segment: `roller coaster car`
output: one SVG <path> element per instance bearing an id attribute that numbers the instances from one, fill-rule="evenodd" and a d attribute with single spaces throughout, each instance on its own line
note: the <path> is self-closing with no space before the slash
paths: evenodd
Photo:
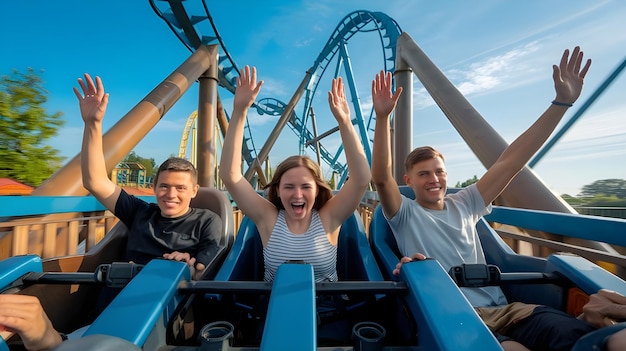
<path id="1" fill-rule="evenodd" d="M 16 293 L 37 296 L 53 324 L 57 330 L 68 333 L 93 322 L 102 307 L 96 307 L 99 296 L 106 282 L 94 280 L 89 284 L 77 283 L 69 283 L 76 277 L 69 275 L 63 285 L 63 278 L 57 276 L 58 281 L 53 283 L 31 281 L 27 284 L 21 285 L 4 280 L 4 293 Z M 22 267 L 21 272 L 38 272 L 69 273 L 73 272 L 88 273 L 97 275 L 100 269 L 117 269 L 117 273 L 124 275 L 123 271 L 134 270 L 136 274 L 140 267 L 130 268 L 126 265 L 116 265 L 115 262 L 123 262 L 125 257 L 125 250 L 128 233 L 126 226 L 119 221 L 104 237 L 103 239 L 84 255 L 67 256 L 43 261 L 37 257 L 29 261 L 28 268 Z M 203 279 L 213 278 L 231 247 L 234 239 L 234 223 L 231 203 L 223 192 L 213 188 L 201 187 L 196 197 L 190 202 L 192 207 L 209 209 L 219 215 L 222 220 L 222 239 L 220 243 L 220 249 L 212 261 L 208 264 L 203 273 Z M 129 279 L 123 278 L 118 287 L 125 285 Z M 18 267 L 6 267 L 15 272 L 21 271 Z M 8 275 L 19 281 L 18 276 Z M 109 280 L 109 286 L 114 283 Z"/>
<path id="2" fill-rule="evenodd" d="M 440 282 L 451 279 L 455 284 L 447 284 L 454 290 L 459 290 L 457 286 L 474 286 L 499 285 L 505 294 L 509 302 L 518 301 L 526 303 L 546 305 L 577 316 L 588 295 L 602 288 L 626 293 L 626 282 L 582 257 L 569 254 L 553 254 L 546 258 L 526 256 L 515 253 L 500 237 L 489 224 L 485 218 L 481 218 L 476 225 L 488 265 L 464 265 L 451 268 L 449 272 L 445 272 L 439 264 L 432 264 L 431 259 L 424 261 L 404 265 L 399 278 L 392 273 L 401 256 L 395 239 L 382 211 L 382 206 L 377 206 L 372 217 L 369 239 L 384 276 L 388 279 L 406 280 L 409 285 L 425 281 L 434 285 L 433 276 L 437 276 Z M 472 312 L 463 305 L 470 305 L 460 295 L 458 300 L 442 299 L 443 294 L 441 290 L 423 290 L 421 297 L 423 301 L 417 301 L 418 306 L 412 306 L 416 315 L 420 315 L 424 323 L 420 324 L 433 328 L 438 324 L 451 325 L 446 313 L 451 304 L 470 313 Z M 604 331 L 599 330 L 578 341 L 581 344 L 595 342 Z M 419 267 L 428 277 L 411 274 L 421 264 L 430 264 L 433 268 L 428 271 Z M 412 189 L 406 186 L 400 186 L 400 193 L 412 199 L 416 198 Z M 435 344 L 441 345 L 443 338 L 452 338 L 449 334 L 437 335 L 436 331 L 432 333 Z M 431 306 L 446 306 L 447 308 L 438 309 Z M 577 344 L 575 350 L 586 349 Z M 597 337 L 590 335 L 598 333 Z"/>
<path id="3" fill-rule="evenodd" d="M 341 227 L 338 240 L 337 267 L 337 272 L 340 280 L 383 280 L 380 271 L 374 260 L 367 238 L 363 224 L 357 212 L 345 220 Z M 262 281 L 264 272 L 263 248 L 259 234 L 255 224 L 246 216 L 244 216 L 232 248 L 214 279 L 218 281 Z"/>
<path id="4" fill-rule="evenodd" d="M 183 263 L 164 260 L 154 260 L 145 265 L 88 328 L 83 337 L 102 335 L 123 339 L 146 350 L 195 350 L 203 323 L 231 322 L 236 332 L 232 342 L 234 346 L 252 342 L 252 346 L 262 350 L 295 349 L 299 350 L 314 349 L 318 333 L 316 317 L 316 288 L 335 294 L 350 294 L 358 297 L 362 291 L 351 294 L 350 288 L 320 285 L 316 287 L 311 266 L 306 264 L 281 264 L 273 284 L 262 281 L 263 266 L 262 247 L 255 224 L 244 218 L 232 249 L 214 280 L 190 281 L 189 271 Z M 382 282 L 382 276 L 376 264 L 369 246 L 360 218 L 356 213 L 343 223 L 339 236 L 338 253 L 338 272 L 341 278 L 354 280 L 364 284 L 366 280 Z M 248 313 L 255 313 L 256 305 L 244 306 L 249 301 L 256 302 L 258 294 L 269 295 L 269 302 L 260 313 L 267 314 L 263 330 L 249 328 L 242 323 Z M 191 338 L 181 333 L 189 310 L 193 311 L 195 329 Z M 364 300 L 355 298 L 353 307 L 363 312 Z M 342 343 L 352 344 L 349 336 L 342 336 Z M 257 339 L 256 332 L 262 333 L 262 342 Z M 64 344 L 58 351 L 66 349 Z M 377 314 L 384 315 L 385 309 Z M 245 335 L 249 331 L 255 335 Z"/>
<path id="5" fill-rule="evenodd" d="M 242 288 L 230 293 L 206 294 L 204 300 L 196 305 L 194 315 L 207 317 L 201 322 L 205 324 L 221 320 L 226 320 L 234 325 L 237 332 L 234 342 L 236 345 L 255 346 L 260 342 L 264 322 L 272 324 L 278 317 L 272 313 L 267 313 L 268 303 L 275 293 L 276 285 L 263 282 L 264 267 L 262 243 L 256 226 L 248 217 L 244 217 L 232 248 L 215 278 L 213 282 L 240 282 L 249 286 L 251 293 L 241 292 Z M 341 225 L 338 242 L 337 271 L 340 282 L 359 282 L 384 281 L 371 251 L 362 222 L 357 211 Z M 377 299 L 371 293 L 367 299 L 360 293 L 347 289 L 337 292 L 337 287 L 331 283 L 317 283 L 317 300 L 332 295 L 319 291 L 328 288 L 333 289 L 336 296 L 343 295 L 346 303 L 346 310 L 338 311 L 330 310 L 326 315 L 334 322 L 345 318 L 347 314 L 354 315 L 358 314 L 358 310 L 365 310 L 364 306 Z M 333 335 L 337 329 L 323 328 L 321 324 L 317 331 L 319 342 L 341 339 L 350 342 L 350 335 Z M 316 294 L 314 286 L 312 293 Z"/>

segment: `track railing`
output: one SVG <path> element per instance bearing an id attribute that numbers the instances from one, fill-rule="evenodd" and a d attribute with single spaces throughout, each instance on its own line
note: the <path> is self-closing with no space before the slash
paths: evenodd
<path id="1" fill-rule="evenodd" d="M 86 251 L 96 245 L 119 220 L 109 211 L 96 211 L 89 214 L 76 214 L 80 217 L 73 217 L 61 216 L 57 218 L 41 220 L 39 217 L 22 219 L 17 221 L 0 222 L 1 233 L 0 246 L 1 259 L 19 255 L 36 254 L 44 259 L 77 254 Z"/>

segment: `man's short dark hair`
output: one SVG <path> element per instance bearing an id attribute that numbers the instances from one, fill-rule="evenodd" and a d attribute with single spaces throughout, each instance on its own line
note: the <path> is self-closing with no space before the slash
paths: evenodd
<path id="1" fill-rule="evenodd" d="M 156 174 L 153 182 L 155 186 L 157 182 L 159 175 L 162 171 L 187 172 L 191 174 L 194 186 L 197 182 L 198 177 L 196 168 L 191 162 L 185 159 L 177 157 L 171 157 L 166 160 L 160 165 Z"/>
<path id="2" fill-rule="evenodd" d="M 412 167 L 414 165 L 422 161 L 440 157 L 444 162 L 445 160 L 442 154 L 431 146 L 423 146 L 414 149 L 406 158 L 405 163 L 405 172 L 408 173 Z"/>

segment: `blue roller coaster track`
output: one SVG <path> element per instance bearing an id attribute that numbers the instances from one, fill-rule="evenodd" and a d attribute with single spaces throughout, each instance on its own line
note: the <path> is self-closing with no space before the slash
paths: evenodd
<path id="1" fill-rule="evenodd" d="M 299 139 L 299 153 L 303 154 L 306 148 L 316 151 L 319 147 L 319 156 L 334 172 L 340 175 L 338 186 L 342 185 L 347 176 L 347 168 L 340 160 L 344 149 L 340 146 L 335 150 L 330 150 L 320 141 L 322 137 L 316 137 L 311 123 L 312 105 L 320 80 L 331 64 L 335 63 L 334 77 L 340 76 L 342 72 L 344 81 L 350 94 L 355 114 L 353 121 L 359 133 L 368 159 L 371 164 L 371 147 L 374 117 L 373 110 L 367 117 L 363 115 L 348 53 L 348 42 L 356 33 L 377 32 L 382 52 L 384 70 L 393 72 L 395 68 L 395 53 L 396 41 L 402 32 L 395 20 L 381 12 L 355 11 L 342 18 L 308 72 L 308 81 L 305 85 L 304 102 L 299 113 L 294 110 L 289 117 L 287 124 Z M 219 45 L 219 85 L 232 93 L 236 92 L 235 84 L 239 71 L 235 61 L 228 51 L 211 15 L 205 0 L 191 1 L 149 1 L 156 14 L 166 22 L 168 26 L 189 51 L 193 51 L 201 45 Z M 280 116 L 285 112 L 287 104 L 275 98 L 262 98 L 253 105 L 260 115 Z M 246 124 L 243 156 L 249 167 L 258 156 L 250 126 Z M 336 129 L 324 133 L 325 136 L 337 131 Z"/>

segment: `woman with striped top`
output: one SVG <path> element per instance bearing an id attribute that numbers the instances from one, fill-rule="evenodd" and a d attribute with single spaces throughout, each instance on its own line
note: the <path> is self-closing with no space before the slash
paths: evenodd
<path id="1" fill-rule="evenodd" d="M 255 223 L 262 240 L 265 269 L 265 281 L 272 281 L 280 264 L 290 260 L 303 261 L 313 265 L 316 281 L 337 281 L 336 262 L 337 245 L 340 226 L 357 208 L 371 179 L 370 169 L 363 150 L 351 121 L 349 107 L 345 97 L 345 91 L 341 78 L 334 79 L 328 95 L 330 109 L 338 124 L 349 170 L 350 178 L 335 196 L 323 179 L 320 167 L 306 156 L 292 156 L 283 161 L 277 168 L 272 180 L 267 187 L 267 198 L 260 197 L 243 176 L 241 169 L 241 154 L 245 120 L 248 111 L 260 91 L 263 81 L 257 81 L 256 69 L 247 65 L 238 78 L 230 124 L 225 137 L 220 164 L 220 175 L 227 189 L 241 211 Z"/>

